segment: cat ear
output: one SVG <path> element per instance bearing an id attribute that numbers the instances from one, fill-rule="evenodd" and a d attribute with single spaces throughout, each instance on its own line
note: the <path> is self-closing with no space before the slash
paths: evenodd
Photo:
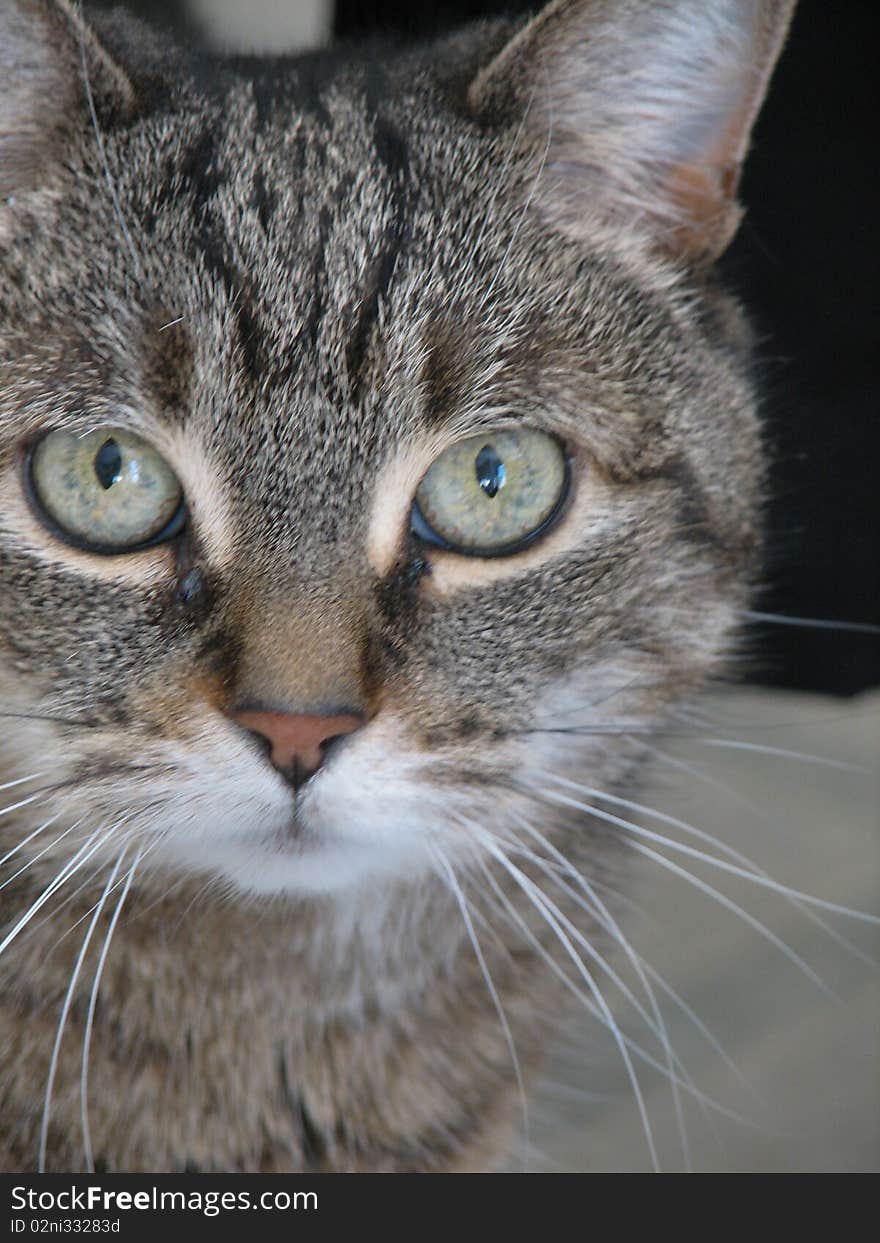
<path id="1" fill-rule="evenodd" d="M 716 259 L 732 239 L 742 214 L 735 197 L 750 134 L 787 31 L 796 0 L 555 0 L 513 39 L 471 85 L 470 105 L 487 119 L 515 121 L 542 165 L 534 186 L 535 199 L 552 222 L 569 234 L 583 237 L 598 218 L 635 227 L 656 247 L 694 262 Z"/>
<path id="2" fill-rule="evenodd" d="M 97 115 L 108 117 L 132 111 L 134 92 L 124 72 L 117 66 L 69 0 L 0 0 L 0 202 L 13 194 L 42 184 L 52 163 L 63 158 L 75 129 L 91 123 L 89 93 Z"/>

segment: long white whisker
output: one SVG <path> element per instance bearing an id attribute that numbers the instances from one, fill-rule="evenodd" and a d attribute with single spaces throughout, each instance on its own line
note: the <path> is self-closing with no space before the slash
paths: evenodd
<path id="1" fill-rule="evenodd" d="M 46 855 L 50 853 L 58 844 L 81 824 L 82 819 L 55 838 L 46 846 L 20 867 L 0 885 L 0 890 L 11 884 L 20 876 Z M 48 824 L 53 823 L 59 819 L 62 813 L 58 812 Z"/>
<path id="2" fill-rule="evenodd" d="M 574 902 L 602 927 L 623 950 L 634 969 L 648 1000 L 654 1018 L 649 1017 L 642 1006 L 600 955 L 596 955 L 596 960 L 609 975 L 661 1045 L 669 1072 L 668 1076 L 686 1171 L 690 1172 L 692 1165 L 686 1126 L 680 1092 L 681 1086 L 696 1087 L 682 1059 L 674 1052 L 669 1038 L 668 1029 L 655 993 L 646 973 L 647 965 L 629 942 L 605 905 L 593 891 L 590 882 L 569 863 L 563 871 L 573 877 L 583 892 L 578 894 L 543 857 L 517 843 L 515 852 L 524 854 Z M 564 862 L 564 858 L 545 837 L 517 816 L 520 825 Z M 715 1124 L 705 1103 L 700 1101 L 707 1122 L 717 1135 Z M 581 945 L 589 946 L 566 919 L 566 924 Z M 584 900 L 584 892 L 590 902 Z"/>
<path id="3" fill-rule="evenodd" d="M 16 787 L 36 779 L 45 775 L 45 770 L 36 773 L 0 784 L 0 792 Z"/>
<path id="4" fill-rule="evenodd" d="M 766 623 L 805 628 L 835 630 L 852 633 L 861 633 L 875 635 L 880 635 L 880 626 L 870 623 L 862 623 L 792 616 L 748 610 L 742 610 L 742 616 L 749 620 Z"/>
<path id="5" fill-rule="evenodd" d="M 103 909 L 112 884 L 120 867 L 124 853 L 124 848 L 115 863 L 85 934 L 71 976 L 60 1014 L 51 1056 L 45 1091 L 39 1145 L 38 1171 L 43 1174 L 45 1169 L 52 1096 L 64 1030 L 79 976 L 94 931 Z"/>
<path id="6" fill-rule="evenodd" d="M 827 996 L 838 1003 L 840 998 L 811 967 L 780 938 L 762 923 L 721 892 L 659 853 L 639 842 L 629 842 L 630 848 L 654 860 L 667 870 L 678 876 L 713 898 L 752 927 L 771 943 L 795 965 Z"/>
<path id="7" fill-rule="evenodd" d="M 850 918 L 876 926 L 880 925 L 880 917 L 819 898 L 778 882 L 760 872 L 738 866 L 601 810 L 591 805 L 581 803 L 550 792 L 545 792 L 545 796 L 578 808 L 605 821 L 622 827 L 635 834 L 655 841 L 671 849 L 697 859 L 714 867 L 789 898 Z M 566 787 L 578 790 L 590 797 L 641 812 L 713 843 L 726 852 L 731 850 L 709 835 L 687 823 L 638 803 L 599 790 L 548 772 L 543 771 L 542 775 Z"/>
<path id="8" fill-rule="evenodd" d="M 509 874 L 544 917 L 582 977 L 604 1016 L 617 1045 L 633 1090 L 653 1168 L 658 1172 L 660 1168 L 652 1131 L 640 1085 L 626 1043 L 602 993 L 595 981 L 552 912 L 560 914 L 557 909 L 528 877 L 510 861 L 502 850 L 498 849 L 485 834 L 483 838 L 485 847 Z"/>
<path id="9" fill-rule="evenodd" d="M 674 1064 L 678 1065 L 685 1077 L 690 1078 L 681 1060 L 674 1057 L 666 1024 L 654 990 L 643 968 L 641 959 L 623 933 L 608 909 L 595 892 L 586 877 L 570 866 L 570 871 L 589 901 L 589 905 L 564 882 L 549 869 L 541 858 L 533 852 L 529 852 L 538 866 L 547 874 L 588 914 L 598 921 L 621 947 L 633 967 L 647 997 L 654 1019 L 653 1026 L 671 1072 Z M 690 1172 L 692 1168 L 691 1156 L 680 1093 L 675 1075 L 670 1074 L 670 1085 L 686 1171 Z M 544 836 L 535 829 L 534 836 L 547 848 L 550 844 Z M 525 831 L 532 832 L 531 827 L 518 815 L 516 820 Z"/>
<path id="10" fill-rule="evenodd" d="M 28 797 L 4 808 L 0 812 L 0 817 L 8 815 L 22 808 L 33 804 L 42 799 L 43 802 L 48 802 L 48 799 L 43 797 L 45 793 L 43 789 Z"/>
<path id="11" fill-rule="evenodd" d="M 101 860 L 96 867 L 86 873 L 78 884 L 65 895 L 52 910 L 47 912 L 39 919 L 31 925 L 31 935 L 35 936 L 41 928 L 55 923 L 60 913 L 68 906 L 75 902 L 78 896 L 87 890 L 94 888 L 97 877 L 105 871 L 106 862 Z M 73 932 L 95 910 L 93 905 L 89 910 L 70 927 L 67 932 L 61 934 L 46 952 L 46 956 L 54 952 L 68 934 Z"/>
<path id="12" fill-rule="evenodd" d="M 93 905 L 87 910 L 53 943 L 52 950 L 61 944 L 83 921 L 87 919 L 94 909 Z M 155 841 L 139 851 L 139 862 L 143 861 L 159 843 Z M 123 838 L 124 843 L 128 844 L 137 833 L 137 829 L 133 827 Z M 125 884 L 125 876 L 116 881 L 111 890 L 111 894 Z M 87 885 L 87 880 L 71 895 L 71 899 Z M 57 910 L 53 913 L 53 917 L 61 910 L 68 900 L 67 898 L 64 903 L 59 903 Z M 162 898 L 156 901 L 161 901 L 169 895 L 167 890 Z"/>
<path id="13" fill-rule="evenodd" d="M 724 794 L 736 805 L 743 807 L 758 820 L 770 825 L 768 817 L 755 804 L 725 783 L 678 758 L 671 756 L 656 748 L 647 748 L 656 759 L 684 772 L 693 778 Z M 877 970 L 877 962 L 824 919 L 818 913 L 792 893 L 782 894 L 805 918 L 818 927 L 831 939 L 872 970 Z M 731 858 L 754 870 L 755 874 L 769 880 L 773 879 L 767 872 L 747 856 L 706 834 L 705 839 L 713 842 Z"/>
<path id="14" fill-rule="evenodd" d="M 114 830 L 105 831 L 103 825 L 91 835 L 62 870 L 35 901 L 0 943 L 0 955 L 4 952 L 9 945 L 45 904 L 66 882 L 74 874 L 113 836 Z"/>
<path id="15" fill-rule="evenodd" d="M 510 1054 L 521 1100 L 525 1137 L 529 1142 L 529 1113 L 527 1097 L 519 1059 L 508 1020 L 475 932 L 466 900 L 452 867 L 442 852 L 437 848 L 430 851 L 444 872 L 451 891 L 459 907 L 466 929 L 483 977 L 497 1013 Z"/>
<path id="16" fill-rule="evenodd" d="M 621 892 L 619 888 L 610 885 L 591 876 L 590 883 L 597 892 L 604 892 L 617 903 L 626 908 L 634 914 L 644 920 L 656 923 L 655 917 L 643 907 Z M 551 871 L 555 871 L 561 875 L 578 876 L 571 864 L 565 861 L 565 856 L 558 853 L 558 862 L 552 858 L 543 860 L 545 866 Z"/>
<path id="17" fill-rule="evenodd" d="M 557 915 L 570 934 L 618 989 L 623 997 L 633 1008 L 670 1057 L 675 1057 L 668 1045 L 668 1039 L 664 1039 L 664 1026 L 662 1018 L 655 1012 L 653 1019 L 648 1013 L 621 977 L 562 912 L 557 911 Z M 620 934 L 613 920 L 607 919 L 563 882 L 546 860 L 517 841 L 496 838 L 499 848 L 505 846 L 533 862 L 593 919 L 618 941 Z M 687 1074 L 677 1057 L 676 1062 L 682 1072 Z M 576 875 L 569 867 L 570 874 Z M 645 991 L 650 993 L 650 985 Z M 577 877 L 583 884 L 583 878 Z"/>
<path id="18" fill-rule="evenodd" d="M 563 970 L 536 938 L 520 914 L 512 905 L 483 861 L 478 859 L 479 865 L 507 916 L 519 929 L 525 939 L 565 987 L 581 1004 L 589 1015 L 609 1031 L 609 1026 L 597 1005 Z M 755 1124 L 703 1093 L 693 1083 L 678 1079 L 679 1086 L 703 1106 L 716 1111 L 725 1117 L 752 1129 Z M 670 1072 L 666 1066 L 625 1033 L 620 1034 L 633 1055 L 650 1068 L 666 1078 Z"/>
<path id="19" fill-rule="evenodd" d="M 678 1008 L 686 1015 L 700 1033 L 720 1056 L 739 1080 L 756 1098 L 760 1099 L 753 1085 L 736 1064 L 713 1033 L 680 995 L 652 966 L 644 957 L 629 946 L 629 951 L 633 953 L 645 971 Z M 522 827 L 562 863 L 565 872 L 581 886 L 588 885 L 589 889 L 595 888 L 595 881 L 587 882 L 585 877 L 574 868 L 548 839 L 532 826 L 517 816 Z M 578 895 L 560 878 L 556 881 L 574 901 L 578 901 Z M 613 919 L 608 912 L 608 918 L 614 923 Z"/>
<path id="20" fill-rule="evenodd" d="M 502 935 L 473 899 L 473 896 L 485 902 L 494 910 L 497 910 L 497 905 L 484 885 L 479 884 L 476 876 L 471 870 L 467 874 L 468 889 L 472 899 L 468 904 L 472 918 L 481 931 L 491 938 L 494 945 L 502 957 L 506 959 L 509 964 L 515 964 L 515 957 L 511 951 L 510 946 L 506 944 Z"/>
<path id="21" fill-rule="evenodd" d="M 0 859 L 0 868 L 13 857 L 31 841 L 33 840 L 60 818 L 62 811 L 61 810 L 22 839 Z M 29 864 L 0 884 L 0 889 L 11 882 L 26 869 Z"/>
<path id="22" fill-rule="evenodd" d="M 139 850 L 127 874 L 121 895 L 113 912 L 97 964 L 91 992 L 84 1031 L 80 1086 L 81 1120 L 86 1169 L 90 1173 L 94 1173 L 94 1165 L 88 1111 L 88 1069 L 91 1040 L 100 984 L 104 968 L 115 929 L 132 884 L 135 873 L 145 853 Z"/>
<path id="23" fill-rule="evenodd" d="M 844 761 L 835 760 L 828 757 L 739 740 L 713 737 L 694 739 L 700 745 L 726 749 L 739 750 L 794 760 L 800 762 L 814 764 L 842 771 L 869 774 L 872 770 L 867 766 Z"/>
<path id="24" fill-rule="evenodd" d="M 630 848 L 660 863 L 663 867 L 686 880 L 695 887 L 713 898 L 740 918 L 773 944 L 828 996 L 839 1001 L 838 997 L 812 968 L 769 928 L 722 892 L 659 853 L 628 837 L 626 841 Z M 572 806 L 598 818 L 623 828 L 627 833 L 648 837 L 666 844 L 684 849 L 681 845 L 633 825 L 629 822 L 595 807 L 564 796 L 549 793 L 545 796 L 563 804 Z"/>

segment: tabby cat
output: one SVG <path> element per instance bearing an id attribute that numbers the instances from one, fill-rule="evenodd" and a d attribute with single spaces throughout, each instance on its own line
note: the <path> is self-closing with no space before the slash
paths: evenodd
<path id="1" fill-rule="evenodd" d="M 0 854 L 1 858 L 0 1169 L 446 1171 L 500 1168 L 521 1122 L 521 1099 L 571 991 L 607 1019 L 590 953 L 620 939 L 610 888 L 626 887 L 625 849 L 611 813 L 635 783 L 643 742 L 729 658 L 759 553 L 762 456 L 747 323 L 712 271 L 742 215 L 734 196 L 752 125 L 791 16 L 786 0 L 556 0 L 529 23 L 485 22 L 417 50 L 351 49 L 272 60 L 202 60 L 121 14 L 86 22 L 70 0 L 0 0 Z"/>

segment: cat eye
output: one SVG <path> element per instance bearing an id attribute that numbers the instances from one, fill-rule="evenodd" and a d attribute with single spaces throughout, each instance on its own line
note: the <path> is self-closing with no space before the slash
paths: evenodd
<path id="1" fill-rule="evenodd" d="M 566 453 L 556 438 L 533 429 L 501 430 L 460 441 L 443 452 L 431 466 L 418 488 L 412 512 L 412 531 L 426 543 L 464 555 L 488 557 L 508 555 L 521 550 L 546 531 L 559 516 L 568 491 L 569 471 Z"/>
<path id="2" fill-rule="evenodd" d="M 31 497 L 41 519 L 61 538 L 73 545 L 98 554 L 109 555 L 134 552 L 172 538 L 183 528 L 186 515 L 181 484 L 163 457 L 142 438 L 121 429 L 104 427 L 79 435 L 58 430 L 47 433 L 30 451 L 27 468 Z"/>

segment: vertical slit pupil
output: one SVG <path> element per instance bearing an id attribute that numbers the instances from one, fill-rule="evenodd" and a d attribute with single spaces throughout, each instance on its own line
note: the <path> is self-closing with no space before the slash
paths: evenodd
<path id="1" fill-rule="evenodd" d="M 95 455 L 94 464 L 95 473 L 100 483 L 105 490 L 109 489 L 121 477 L 122 467 L 122 455 L 117 443 L 112 438 L 103 443 Z"/>
<path id="2" fill-rule="evenodd" d="M 494 498 L 505 483 L 506 472 L 503 462 L 494 448 L 490 445 L 485 445 L 476 456 L 475 463 L 476 476 L 480 487 L 490 498 Z"/>

